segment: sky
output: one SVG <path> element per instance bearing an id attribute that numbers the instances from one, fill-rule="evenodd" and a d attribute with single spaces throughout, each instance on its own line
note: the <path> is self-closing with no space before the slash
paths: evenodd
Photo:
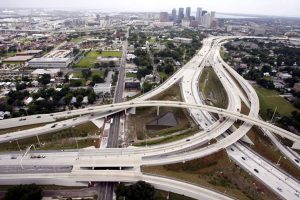
<path id="1" fill-rule="evenodd" d="M 166 11 L 171 12 L 172 8 L 185 7 L 192 6 L 192 12 L 196 10 L 196 7 L 201 7 L 209 11 L 213 10 L 218 12 L 252 14 L 259 14 L 277 16 L 285 16 L 300 17 L 300 0 L 0 0 L 0 8 L 45 8 L 68 9 L 97 9 L 110 12 L 113 11 L 149 11 L 153 12 Z"/>

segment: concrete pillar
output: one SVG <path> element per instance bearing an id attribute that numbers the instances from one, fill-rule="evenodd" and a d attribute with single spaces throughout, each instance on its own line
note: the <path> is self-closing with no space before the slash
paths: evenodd
<path id="1" fill-rule="evenodd" d="M 157 116 L 159 116 L 160 111 L 160 107 L 158 105 L 157 110 Z"/>

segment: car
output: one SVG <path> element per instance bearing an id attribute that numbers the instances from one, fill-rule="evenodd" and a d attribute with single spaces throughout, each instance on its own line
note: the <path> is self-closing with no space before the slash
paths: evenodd
<path id="1" fill-rule="evenodd" d="M 260 172 L 256 169 L 253 170 L 257 173 L 258 173 Z"/>
<path id="2" fill-rule="evenodd" d="M 30 158 L 33 159 L 38 157 L 35 155 L 31 155 Z"/>
<path id="3" fill-rule="evenodd" d="M 20 118 L 19 121 L 25 121 L 27 119 L 25 118 Z"/>
<path id="4" fill-rule="evenodd" d="M 89 108 L 88 110 L 93 110 L 93 108 Z"/>
<path id="5" fill-rule="evenodd" d="M 36 118 L 41 118 L 41 116 L 37 116 Z"/>
<path id="6" fill-rule="evenodd" d="M 299 160 L 297 159 L 295 159 L 295 162 L 299 163 Z"/>
<path id="7" fill-rule="evenodd" d="M 295 196 L 298 196 L 296 197 L 300 198 L 300 192 L 296 191 Z"/>
<path id="8" fill-rule="evenodd" d="M 17 159 L 17 156 L 11 156 L 11 159 Z"/>
<path id="9" fill-rule="evenodd" d="M 55 116 L 52 114 L 50 114 L 50 116 Z"/>
<path id="10" fill-rule="evenodd" d="M 67 126 L 65 125 L 67 124 L 63 124 L 63 127 Z"/>
<path id="11" fill-rule="evenodd" d="M 187 142 L 191 141 L 189 140 L 191 139 L 186 139 Z"/>
<path id="12" fill-rule="evenodd" d="M 67 112 L 67 114 L 71 114 L 71 112 Z"/>
<path id="13" fill-rule="evenodd" d="M 277 187 L 277 190 L 281 192 L 282 192 L 282 189 L 279 187 Z"/>
<path id="14" fill-rule="evenodd" d="M 244 157 L 240 157 L 244 160 L 246 160 L 246 158 Z"/>
<path id="15" fill-rule="evenodd" d="M 231 148 L 230 147 L 231 151 L 235 151 L 233 150 L 235 149 Z"/>
<path id="16" fill-rule="evenodd" d="M 54 128 L 58 125 L 56 124 L 54 124 L 50 127 L 53 128 Z"/>

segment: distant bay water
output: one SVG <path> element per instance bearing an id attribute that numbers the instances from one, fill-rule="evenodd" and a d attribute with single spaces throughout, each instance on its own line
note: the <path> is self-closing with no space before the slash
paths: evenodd
<path id="1" fill-rule="evenodd" d="M 234 14 L 220 13 L 216 13 L 216 18 L 225 18 L 229 19 L 227 18 L 238 19 L 252 18 L 256 18 L 259 16 L 252 16 L 240 14 Z"/>

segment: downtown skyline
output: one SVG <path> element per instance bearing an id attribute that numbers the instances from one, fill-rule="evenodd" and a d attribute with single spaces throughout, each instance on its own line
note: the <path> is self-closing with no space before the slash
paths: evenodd
<path id="1" fill-rule="evenodd" d="M 300 17 L 298 11 L 300 7 L 300 2 L 296 0 L 289 0 L 285 1 L 279 0 L 272 0 L 272 2 L 268 0 L 244 0 L 246 1 L 229 0 L 224 3 L 220 3 L 220 0 L 204 1 L 188 0 L 183 3 L 179 0 L 172 1 L 172 3 L 168 2 L 161 2 L 157 0 L 147 1 L 142 1 L 144 2 L 133 0 L 124 1 L 116 0 L 112 0 L 108 3 L 104 1 L 88 0 L 83 4 L 82 2 L 77 0 L 73 1 L 67 0 L 62 2 L 57 0 L 48 1 L 50 0 L 41 1 L 33 0 L 13 0 L 9 1 L 5 0 L 0 0 L 1 8 L 38 8 L 61 9 L 73 10 L 86 9 L 92 9 L 110 12 L 158 12 L 165 11 L 170 12 L 173 7 L 192 7 L 192 13 L 194 13 L 196 8 L 199 7 L 205 8 L 208 10 L 214 10 L 220 13 L 234 13 L 243 14 L 264 15 L 275 16 L 296 17 Z"/>

